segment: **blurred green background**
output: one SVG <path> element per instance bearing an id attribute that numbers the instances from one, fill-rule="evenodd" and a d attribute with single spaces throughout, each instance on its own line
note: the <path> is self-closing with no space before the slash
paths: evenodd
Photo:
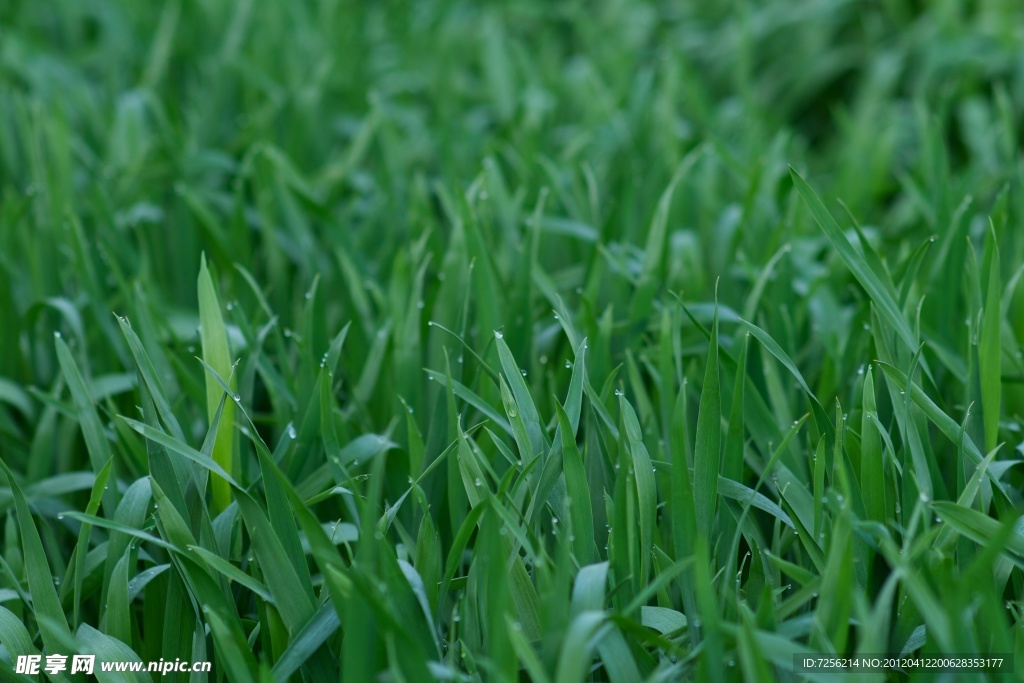
<path id="1" fill-rule="evenodd" d="M 265 441 L 284 477 L 323 524 L 343 519 L 366 536 L 371 512 L 387 520 L 381 553 L 407 559 L 429 589 L 428 625 L 406 637 L 446 642 L 429 661 L 497 681 L 529 657 L 494 651 L 486 615 L 467 634 L 456 631 L 457 614 L 506 599 L 474 587 L 496 549 L 476 541 L 448 558 L 475 498 L 454 458 L 423 474 L 434 459 L 465 443 L 496 484 L 523 458 L 512 413 L 531 395 L 540 416 L 530 439 L 550 446 L 572 378 L 582 336 L 588 338 L 586 401 L 579 432 L 598 559 L 610 559 L 614 579 L 635 582 L 609 601 L 630 640 L 587 671 L 594 680 L 689 675 L 693 659 L 724 653 L 753 680 L 783 674 L 748 666 L 745 629 L 816 649 L 900 649 L 922 624 L 951 631 L 940 647 L 1012 646 L 1020 622 L 1021 574 L 982 552 L 994 530 L 971 516 L 935 549 L 924 492 L 1005 521 L 1020 502 L 1013 447 L 1024 407 L 1024 302 L 1015 294 L 1024 254 L 1020 140 L 1024 87 L 1024 8 L 1015 0 L 683 2 L 235 1 L 0 0 L 0 454 L 26 493 L 64 610 L 151 659 L 193 656 L 199 646 L 171 633 L 203 633 L 189 601 L 201 594 L 166 548 L 128 546 L 126 533 L 97 524 L 83 542 L 81 521 L 57 513 L 86 509 L 101 466 L 112 456 L 112 508 L 140 480 L 146 503 L 119 520 L 175 543 L 147 497 L 153 442 L 119 414 L 201 448 L 221 391 L 194 356 L 204 355 L 196 285 L 202 253 L 211 267 L 241 407 L 226 453 L 229 472 L 264 505 L 257 440 Z M 626 627 L 638 593 L 681 615 L 684 589 L 646 583 L 686 554 L 676 543 L 669 464 L 700 461 L 698 411 L 714 431 L 734 427 L 730 478 L 779 502 L 791 517 L 802 512 L 771 483 L 773 455 L 788 467 L 817 528 L 828 518 L 859 553 L 857 576 L 833 573 L 852 562 L 841 546 L 802 547 L 773 511 L 756 512 L 765 538 L 743 533 L 723 501 L 706 575 L 726 624 L 714 649 L 684 631 L 653 643 Z M 274 573 L 254 560 L 237 508 L 215 505 L 188 521 L 231 601 L 218 649 L 242 636 L 255 657 L 223 664 L 235 679 L 277 664 L 300 634 L 217 560 L 270 585 Z M 825 433 L 818 413 L 803 432 L 809 396 L 775 352 L 748 340 L 738 316 L 759 326 L 788 354 L 831 420 L 836 402 L 851 419 L 845 447 L 854 481 L 828 471 L 828 491 L 874 490 L 859 465 L 877 438 L 890 505 L 881 526 L 908 550 L 907 568 L 886 565 L 859 492 L 852 512 L 824 509 L 811 457 Z M 584 560 L 550 535 L 557 506 L 533 515 L 534 480 L 505 502 L 532 546 L 523 551 L 542 604 L 538 625 L 554 645 L 537 647 L 541 670 L 560 671 L 559 644 L 574 633 L 557 615 Z M 616 463 L 634 452 L 625 434 L 632 409 L 658 475 L 656 498 L 634 503 L 654 520 L 655 570 L 616 562 L 615 512 L 626 489 Z M 794 190 L 790 165 L 812 185 L 925 349 L 904 346 Z M 3 605 L 31 626 L 20 588 L 32 568 L 12 488 L 4 488 Z M 1000 440 L 1005 499 L 986 482 L 975 504 L 963 436 L 987 453 Z M 723 357 L 721 410 L 708 419 L 702 402 L 716 295 Z M 301 674 L 315 680 L 342 652 L 346 623 L 389 623 L 339 608 L 341 616 Z M 914 371 L 938 413 L 909 405 L 874 360 Z M 499 331 L 525 381 L 510 405 L 502 393 L 494 330 Z M 148 593 L 140 587 L 111 623 L 107 598 L 124 581 L 165 564 Z M 908 589 L 888 620 L 882 584 L 904 570 L 930 586 Z M 383 635 L 353 679 L 399 666 Z M 140 387 L 138 351 L 114 314 L 127 317 L 160 386 Z M 734 409 L 736 361 L 748 343 L 747 402 Z M 851 605 L 820 607 L 816 580 L 854 595 Z M 317 606 L 328 605 L 323 566 L 311 561 Z M 787 603 L 782 585 L 795 574 L 814 586 Z M 150 393 L 164 400 L 180 427 L 154 415 Z M 447 595 L 435 586 L 449 570 L 462 588 Z M 479 536 L 511 523 L 487 512 Z M 791 653 L 766 635 L 748 647 Z M 366 582 L 398 576 L 370 562 Z M 978 575 L 1003 577 L 977 598 Z M 868 633 L 875 598 L 883 635 Z M 271 518 L 286 500 L 266 491 Z M 356 495 L 330 495 L 332 487 L 354 486 Z M 60 362 L 54 331 L 71 351 Z M 855 611 L 850 640 L 839 625 Z M 927 589 L 951 601 L 931 606 Z M 461 434 L 485 418 L 490 429 Z M 634 407 L 620 413 L 619 391 Z"/>

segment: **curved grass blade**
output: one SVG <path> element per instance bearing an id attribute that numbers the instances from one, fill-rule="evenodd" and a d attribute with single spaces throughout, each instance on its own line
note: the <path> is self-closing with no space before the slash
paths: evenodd
<path id="1" fill-rule="evenodd" d="M 0 458 L 0 466 L 7 478 L 14 498 L 19 530 L 21 536 L 30 592 L 32 596 L 32 610 L 38 624 L 46 650 L 53 652 L 60 652 L 64 643 L 71 638 L 71 632 L 52 579 L 52 575 L 38 531 L 32 519 L 31 512 L 23 494 L 13 474 L 4 461 Z"/>
<path id="2" fill-rule="evenodd" d="M 909 349 L 917 349 L 917 340 L 896 302 L 893 294 L 879 278 L 861 254 L 857 252 L 814 191 L 799 174 L 791 166 L 790 174 L 795 186 L 828 240 L 855 277 L 868 293 L 884 320 L 897 334 Z"/>

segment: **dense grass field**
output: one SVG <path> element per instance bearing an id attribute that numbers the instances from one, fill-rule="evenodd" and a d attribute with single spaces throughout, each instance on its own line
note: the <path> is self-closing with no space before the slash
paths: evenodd
<path id="1" fill-rule="evenodd" d="M 765 2 L 220 0 L 0 2 L 0 680 L 19 680 L 17 656 L 85 653 L 104 661 L 212 661 L 212 674 L 98 673 L 101 680 L 485 681 L 986 680 L 992 673 L 886 671 L 845 678 L 793 669 L 805 654 L 1024 655 L 1024 433 L 1023 9 L 1016 1 L 770 0 Z"/>

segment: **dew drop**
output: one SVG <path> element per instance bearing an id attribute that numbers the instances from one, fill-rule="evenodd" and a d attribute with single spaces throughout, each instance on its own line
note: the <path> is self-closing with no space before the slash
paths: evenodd
<path id="1" fill-rule="evenodd" d="M 494 331 L 494 334 L 497 339 L 502 339 L 504 335 L 503 334 L 502 332 L 498 331 Z"/>
<path id="2" fill-rule="evenodd" d="M 295 428 L 293 424 L 289 422 L 287 430 L 288 437 L 294 441 L 297 437 L 297 433 Z"/>
<path id="3" fill-rule="evenodd" d="M 524 369 L 522 369 L 521 372 L 522 376 L 526 377 L 527 375 L 527 371 Z"/>
<path id="4" fill-rule="evenodd" d="M 63 520 L 64 518 L 64 514 L 58 514 L 57 517 L 58 520 Z"/>
<path id="5" fill-rule="evenodd" d="M 572 362 L 568 360 L 566 360 L 564 366 L 567 370 L 568 369 L 572 368 Z"/>
<path id="6" fill-rule="evenodd" d="M 234 394 L 232 397 L 235 402 L 240 402 L 241 400 L 241 396 L 238 394 Z"/>

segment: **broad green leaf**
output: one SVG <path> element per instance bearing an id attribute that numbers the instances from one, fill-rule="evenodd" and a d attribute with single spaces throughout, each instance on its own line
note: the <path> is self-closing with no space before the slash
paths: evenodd
<path id="1" fill-rule="evenodd" d="M 588 669 L 593 645 L 592 641 L 595 634 L 607 618 L 602 611 L 585 611 L 575 616 L 571 622 L 560 653 L 555 679 L 555 683 L 583 683 Z"/>
<path id="2" fill-rule="evenodd" d="M 642 624 L 663 634 L 669 634 L 680 631 L 688 626 L 686 616 L 675 610 L 663 607 L 645 606 L 641 608 L 642 612 Z"/>

